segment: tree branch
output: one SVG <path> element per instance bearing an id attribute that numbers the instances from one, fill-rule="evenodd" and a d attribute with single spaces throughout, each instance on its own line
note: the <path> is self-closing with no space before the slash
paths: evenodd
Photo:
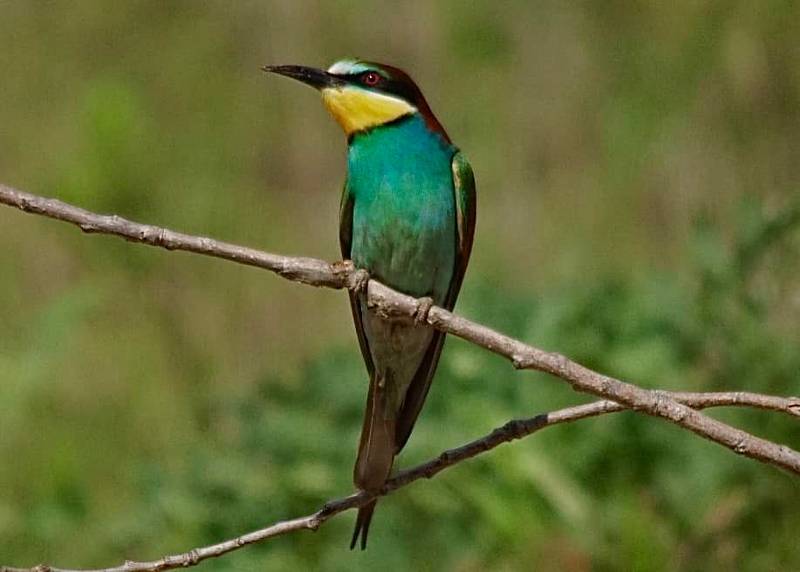
<path id="1" fill-rule="evenodd" d="M 84 232 L 117 236 L 132 242 L 173 250 L 180 250 L 219 258 L 271 271 L 289 280 L 311 285 L 339 289 L 348 287 L 348 281 L 353 269 L 351 265 L 331 264 L 318 259 L 277 255 L 204 237 L 188 235 L 151 225 L 136 223 L 115 215 L 100 215 L 55 199 L 50 199 L 19 191 L 0 184 L 0 203 L 31 213 L 74 224 Z"/>
<path id="2" fill-rule="evenodd" d="M 631 409 L 664 419 L 692 431 L 702 437 L 720 444 L 739 454 L 777 466 L 800 476 L 800 453 L 786 446 L 772 443 L 709 417 L 658 392 L 653 391 L 592 371 L 560 354 L 545 351 L 526 344 L 435 306 L 427 312 L 426 323 L 439 330 L 455 335 L 509 359 L 517 369 L 533 369 L 549 373 L 568 382 L 576 390 L 614 401 Z M 289 280 L 322 287 L 337 288 L 353 287 L 358 279 L 358 272 L 351 263 L 328 263 L 319 259 L 281 256 L 207 238 L 178 233 L 164 228 L 136 223 L 114 215 L 99 215 L 54 199 L 48 199 L 0 185 L 0 202 L 24 211 L 72 223 L 85 232 L 119 236 L 131 241 L 174 250 L 182 250 L 216 257 L 269 270 Z M 371 279 L 367 285 L 368 303 L 379 314 L 389 319 L 413 319 L 423 306 L 414 298 L 400 293 Z"/>
<path id="3" fill-rule="evenodd" d="M 0 566 L 0 572 L 153 572 L 194 566 L 205 560 L 221 556 L 247 546 L 295 531 L 306 530 L 315 531 L 332 517 L 342 512 L 364 505 L 373 498 L 387 495 L 422 478 L 431 478 L 449 467 L 492 450 L 502 444 L 531 435 L 542 429 L 565 423 L 622 411 L 628 409 L 614 401 L 602 400 L 537 415 L 531 418 L 512 420 L 482 437 L 456 448 L 445 451 L 436 458 L 401 472 L 387 482 L 381 490 L 375 495 L 360 491 L 344 497 L 326 502 L 317 512 L 301 517 L 279 522 L 258 530 L 212 545 L 196 548 L 180 554 L 166 556 L 158 560 L 145 562 L 127 561 L 119 566 L 95 570 L 79 570 L 55 568 L 48 565 L 39 565 L 33 568 L 19 568 Z M 663 392 L 657 392 L 664 396 L 696 409 L 724 406 L 745 406 L 785 413 L 800 417 L 800 398 L 787 398 L 744 392 L 691 393 L 687 392 Z"/>
<path id="4" fill-rule="evenodd" d="M 453 334 L 510 360 L 516 369 L 533 369 L 549 373 L 568 382 L 575 390 L 605 398 L 599 401 L 508 423 L 482 438 L 441 454 L 438 458 L 401 473 L 386 483 L 378 496 L 385 495 L 422 477 L 429 478 L 448 467 L 509 441 L 529 435 L 545 427 L 627 409 L 662 418 L 743 455 L 800 475 L 800 453 L 788 447 L 762 439 L 702 414 L 697 409 L 725 405 L 748 406 L 800 416 L 800 400 L 742 392 L 718 393 L 676 393 L 646 389 L 593 371 L 557 353 L 548 352 L 528 345 L 434 305 L 423 317 L 427 324 L 441 331 Z M 24 193 L 0 184 L 0 202 L 24 211 L 75 224 L 85 232 L 118 236 L 130 241 L 173 250 L 181 250 L 220 258 L 269 270 L 287 279 L 311 285 L 338 289 L 356 287 L 364 275 L 348 261 L 333 263 L 311 258 L 281 256 L 207 238 L 183 234 L 155 226 L 136 223 L 114 215 L 99 215 L 57 200 Z M 317 528 L 333 515 L 368 502 L 372 497 L 363 491 L 328 503 L 313 515 L 282 522 L 228 541 L 152 562 L 128 562 L 107 572 L 130 572 L 192 566 L 205 559 L 221 555 L 246 545 L 296 530 Z M 368 304 L 377 313 L 387 319 L 414 321 L 424 309 L 424 304 L 371 279 L 367 285 Z M 56 568 L 44 566 L 33 570 L 59 572 Z M 0 572 L 14 572 L 22 569 L 0 567 Z"/>
<path id="5" fill-rule="evenodd" d="M 533 369 L 549 373 L 568 382 L 575 390 L 608 399 L 634 410 L 669 421 L 740 454 L 784 469 L 800 476 L 800 453 L 786 446 L 770 442 L 707 416 L 659 392 L 649 390 L 593 371 L 559 354 L 539 349 L 435 306 L 428 311 L 424 321 L 438 330 L 453 334 L 510 360 L 516 369 Z M 100 215 L 60 201 L 41 197 L 0 185 L 0 202 L 24 211 L 72 223 L 85 232 L 119 236 L 127 240 L 173 250 L 182 250 L 216 257 L 269 270 L 289 280 L 322 287 L 337 288 L 354 287 L 359 278 L 359 271 L 350 263 L 329 263 L 313 258 L 281 256 L 207 238 L 178 233 L 164 228 L 136 223 L 114 215 Z M 388 319 L 411 320 L 418 316 L 424 305 L 414 298 L 400 293 L 374 280 L 369 280 L 367 287 L 368 304 L 380 315 Z"/>

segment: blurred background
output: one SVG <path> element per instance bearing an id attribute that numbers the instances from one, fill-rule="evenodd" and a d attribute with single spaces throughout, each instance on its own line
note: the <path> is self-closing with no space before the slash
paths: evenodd
<path id="1" fill-rule="evenodd" d="M 479 200 L 477 239 L 458 312 L 541 347 L 560 351 L 590 367 L 649 387 L 679 390 L 748 390 L 785 395 L 800 394 L 800 3 L 785 1 L 434 2 L 134 1 L 121 3 L 0 0 L 0 181 L 103 212 L 277 252 L 337 260 L 338 201 L 344 174 L 345 139 L 312 90 L 258 70 L 263 64 L 327 65 L 347 55 L 400 65 L 411 73 L 477 173 Z M 168 253 L 106 237 L 86 237 L 71 226 L 0 208 L 0 564 L 98 567 L 173 553 L 316 510 L 325 500 L 348 493 L 366 389 L 366 378 L 343 293 L 291 284 L 263 271 L 183 253 Z M 355 513 L 338 516 L 315 534 L 292 534 L 203 565 L 202 570 L 597 570 L 800 570 L 798 480 L 653 419 L 624 413 L 553 428 L 406 488 L 379 504 L 366 553 L 346 550 Z M 515 373 L 504 361 L 457 340 L 449 340 L 427 407 L 398 465 L 404 468 L 479 436 L 509 420 L 588 400 L 557 380 L 533 373 Z M 779 414 L 728 409 L 711 415 L 800 449 L 800 424 Z"/>

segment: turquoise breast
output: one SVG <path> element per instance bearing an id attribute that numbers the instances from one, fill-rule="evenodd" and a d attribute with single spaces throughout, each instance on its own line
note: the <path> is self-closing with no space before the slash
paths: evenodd
<path id="1" fill-rule="evenodd" d="M 430 131 L 421 117 L 415 115 L 355 136 L 349 144 L 347 187 L 353 201 L 351 258 L 357 266 L 368 270 L 373 277 L 400 291 L 416 297 L 431 296 L 437 304 L 443 304 L 452 278 L 457 240 L 456 220 L 451 163 L 456 149 L 437 134 Z"/>

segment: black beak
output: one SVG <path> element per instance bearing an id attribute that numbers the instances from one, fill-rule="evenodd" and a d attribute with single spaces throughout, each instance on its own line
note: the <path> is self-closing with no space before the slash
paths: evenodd
<path id="1" fill-rule="evenodd" d="M 295 79 L 318 89 L 340 86 L 345 83 L 341 78 L 331 74 L 326 71 L 314 68 L 294 65 L 281 65 L 277 66 L 265 66 L 261 69 L 266 72 L 275 73 Z"/>

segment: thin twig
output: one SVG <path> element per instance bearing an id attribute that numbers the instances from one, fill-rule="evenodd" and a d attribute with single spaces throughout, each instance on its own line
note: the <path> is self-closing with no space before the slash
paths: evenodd
<path id="1" fill-rule="evenodd" d="M 568 382 L 575 390 L 608 399 L 634 410 L 669 421 L 740 454 L 781 468 L 800 476 L 800 453 L 788 447 L 762 439 L 709 417 L 659 392 L 648 390 L 593 371 L 557 353 L 548 352 L 529 345 L 435 306 L 427 312 L 425 321 L 434 328 L 455 335 L 509 359 L 517 369 L 533 369 L 549 373 Z M 135 223 L 114 215 L 99 215 L 54 199 L 48 199 L 0 185 L 0 202 L 25 211 L 72 223 L 86 232 L 120 236 L 127 240 L 173 250 L 182 250 L 221 258 L 270 270 L 287 279 L 307 284 L 332 288 L 353 287 L 361 276 L 351 263 L 329 263 L 317 259 L 280 256 L 203 237 L 193 236 L 150 225 Z M 419 315 L 423 305 L 414 298 L 400 293 L 371 279 L 367 286 L 368 303 L 378 314 L 390 319 L 411 319 Z"/>
<path id="2" fill-rule="evenodd" d="M 329 501 L 315 513 L 302 517 L 280 522 L 226 541 L 148 562 L 127 561 L 119 566 L 97 570 L 77 570 L 56 568 L 46 565 L 40 565 L 33 568 L 19 568 L 0 566 L 0 572 L 152 572 L 194 566 L 207 559 L 218 557 L 252 544 L 299 530 L 316 530 L 330 518 L 344 511 L 361 506 L 376 496 L 384 496 L 422 478 L 431 478 L 440 472 L 461 462 L 489 451 L 504 443 L 528 436 L 544 428 L 588 418 L 622 411 L 627 408 L 611 401 L 603 400 L 542 414 L 529 418 L 510 421 L 486 435 L 459 447 L 445 451 L 436 458 L 399 473 L 385 484 L 375 496 L 362 491 L 341 498 Z M 800 399 L 771 396 L 746 392 L 693 393 L 684 392 L 659 392 L 664 396 L 698 409 L 722 406 L 747 406 L 800 416 Z"/>

